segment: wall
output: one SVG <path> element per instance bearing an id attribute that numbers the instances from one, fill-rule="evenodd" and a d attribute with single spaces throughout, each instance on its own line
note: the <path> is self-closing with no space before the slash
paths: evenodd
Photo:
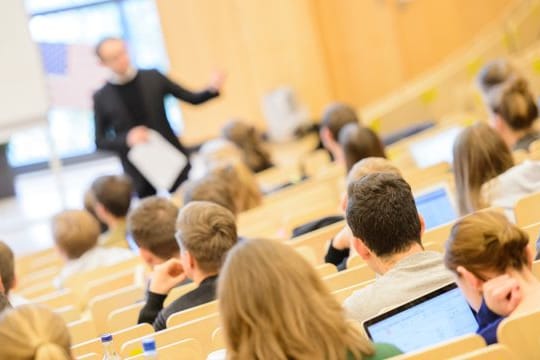
<path id="1" fill-rule="evenodd" d="M 261 97 L 269 90 L 281 85 L 290 85 L 296 90 L 301 101 L 307 105 L 313 117 L 318 117 L 325 105 L 334 99 L 360 106 L 376 99 L 428 68 L 433 67 L 451 53 L 471 42 L 473 36 L 500 16 L 514 0 L 259 0 L 157 0 L 166 44 L 170 59 L 172 76 L 183 84 L 194 89 L 203 87 L 214 69 L 224 69 L 228 76 L 222 97 L 203 106 L 182 105 L 186 121 L 183 139 L 190 144 L 217 135 L 223 123 L 230 117 L 241 117 L 260 127 L 265 127 L 260 108 Z"/>

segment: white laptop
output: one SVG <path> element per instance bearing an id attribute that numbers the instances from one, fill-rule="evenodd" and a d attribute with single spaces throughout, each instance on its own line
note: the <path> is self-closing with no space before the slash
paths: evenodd
<path id="1" fill-rule="evenodd" d="M 409 149 L 416 164 L 420 168 L 425 168 L 442 162 L 446 162 L 452 165 L 453 155 L 453 145 L 456 138 L 463 129 L 462 127 L 456 127 L 452 127 L 438 134 L 424 140 L 417 141 L 410 145 Z"/>
<path id="2" fill-rule="evenodd" d="M 472 310 L 456 284 L 452 283 L 431 292 L 417 299 L 413 300 L 364 322 L 363 326 L 370 339 L 376 343 L 386 343 L 394 345 L 405 353 L 413 351 L 471 333 L 475 333 L 479 326 Z"/>

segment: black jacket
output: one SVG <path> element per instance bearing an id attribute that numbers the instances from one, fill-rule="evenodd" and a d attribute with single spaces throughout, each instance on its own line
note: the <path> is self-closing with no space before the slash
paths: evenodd
<path id="1" fill-rule="evenodd" d="M 113 151 L 119 156 L 126 174 L 132 177 L 136 190 L 142 189 L 148 183 L 131 163 L 127 160 L 128 147 L 126 143 L 126 136 L 130 129 L 136 126 L 126 106 L 120 97 L 114 85 L 107 83 L 93 95 L 95 120 L 95 141 L 98 149 Z M 209 89 L 195 93 L 185 89 L 172 81 L 156 70 L 139 70 L 136 78 L 148 117 L 145 124 L 148 127 L 157 131 L 174 146 L 188 156 L 186 150 L 179 141 L 168 122 L 164 105 L 164 97 L 170 94 L 181 100 L 194 104 L 200 104 L 219 95 L 218 93 Z M 181 175 L 185 180 L 189 169 L 188 165 Z"/>

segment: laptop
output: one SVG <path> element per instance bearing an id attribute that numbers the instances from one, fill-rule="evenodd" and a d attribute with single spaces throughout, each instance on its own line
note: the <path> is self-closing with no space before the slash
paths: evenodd
<path id="1" fill-rule="evenodd" d="M 452 283 L 431 292 L 423 296 L 377 316 L 364 322 L 363 326 L 367 334 L 372 341 L 378 343 L 388 343 L 396 346 L 405 353 L 413 351 L 471 333 L 475 333 L 479 326 L 472 310 L 456 284 Z"/>
<path id="2" fill-rule="evenodd" d="M 445 184 L 438 184 L 417 194 L 415 197 L 415 201 L 418 212 L 423 216 L 425 222 L 426 230 L 455 220 L 458 215 L 453 201 L 448 188 Z"/>
<path id="3" fill-rule="evenodd" d="M 452 165 L 453 155 L 453 145 L 456 138 L 463 129 L 464 128 L 455 126 L 443 131 L 440 133 L 424 140 L 419 140 L 410 145 L 409 149 L 416 164 L 419 168 L 425 168 L 442 162 L 446 162 Z"/>

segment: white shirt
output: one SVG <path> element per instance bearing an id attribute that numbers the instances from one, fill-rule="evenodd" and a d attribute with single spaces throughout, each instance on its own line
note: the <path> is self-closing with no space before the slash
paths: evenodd
<path id="1" fill-rule="evenodd" d="M 79 259 L 68 260 L 57 277 L 52 281 L 56 288 L 62 288 L 65 279 L 74 274 L 99 268 L 104 266 L 108 266 L 128 259 L 134 257 L 134 254 L 130 251 L 126 249 L 110 247 L 112 248 L 106 248 L 97 246 L 84 253 Z"/>

